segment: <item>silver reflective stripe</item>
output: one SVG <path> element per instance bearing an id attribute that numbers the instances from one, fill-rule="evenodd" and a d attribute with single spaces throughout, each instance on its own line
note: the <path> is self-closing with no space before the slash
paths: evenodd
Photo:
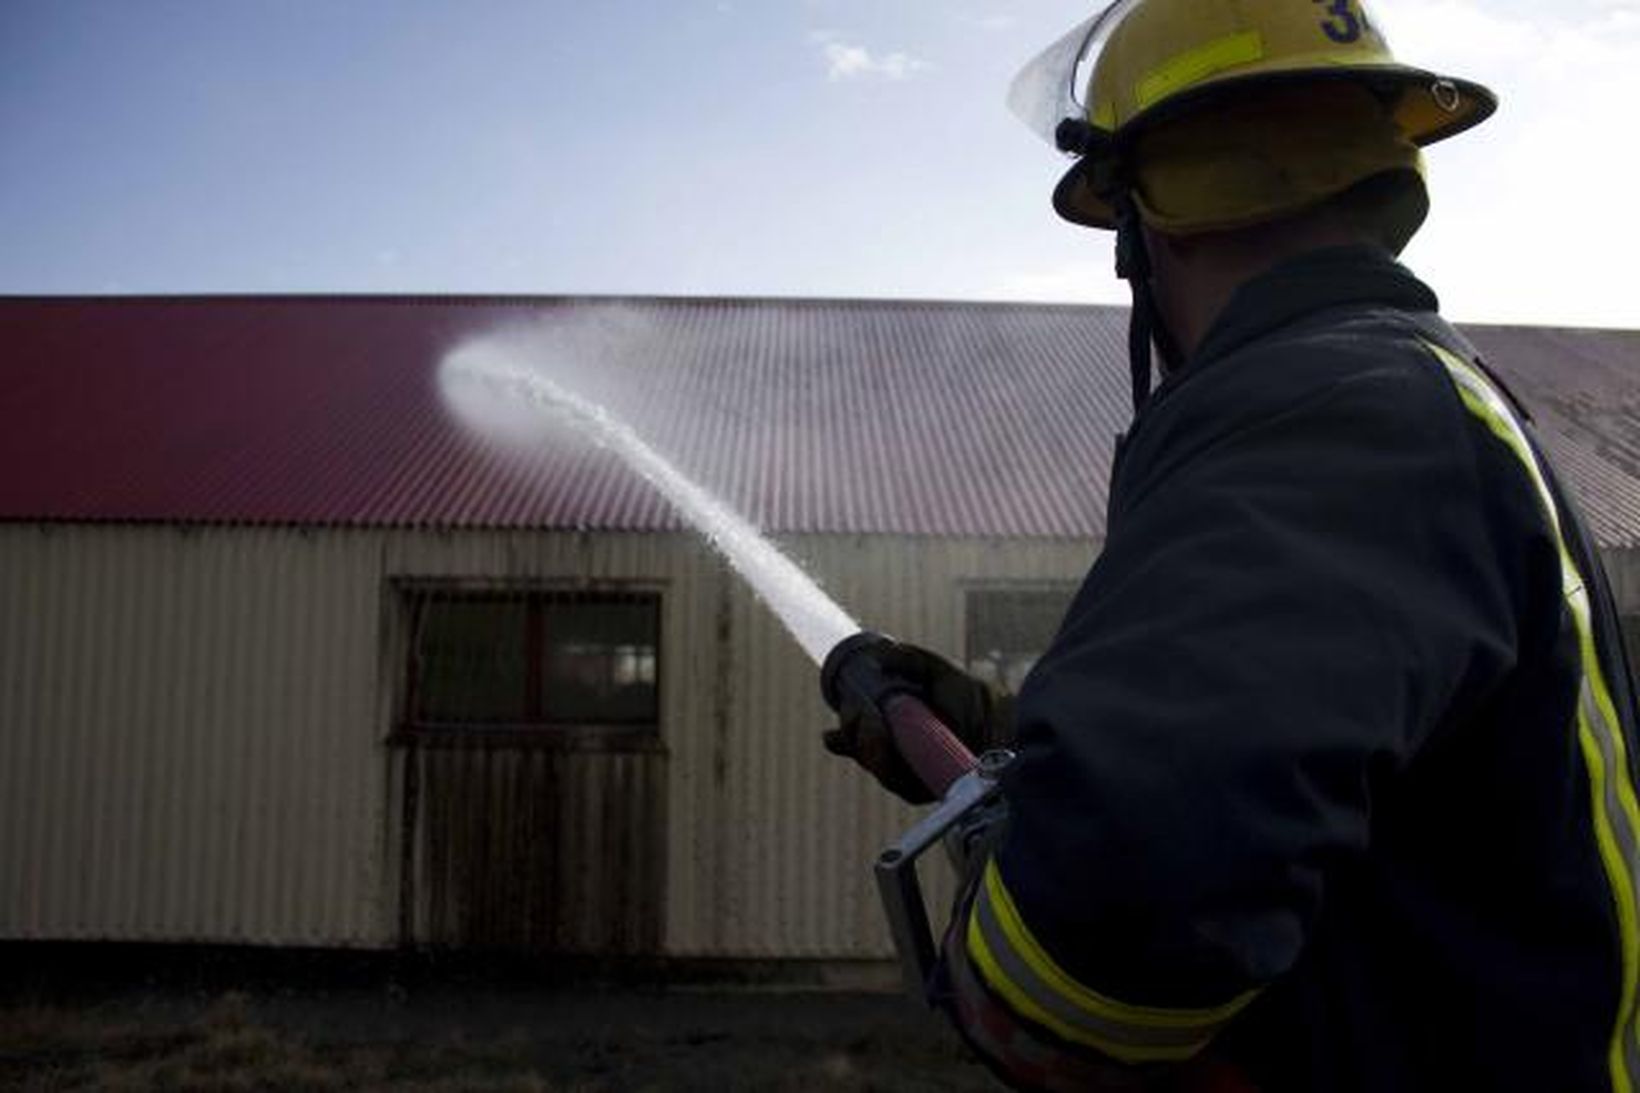
<path id="1" fill-rule="evenodd" d="M 1610 853 L 1628 866 L 1625 879 L 1629 887 L 1626 898 L 1631 907 L 1636 903 L 1635 878 L 1640 875 L 1640 841 L 1632 818 L 1621 805 L 1621 787 L 1626 778 L 1625 764 L 1611 744 L 1621 736 L 1606 720 L 1589 679 L 1585 676 L 1580 693 L 1580 737 L 1585 749 L 1598 748 L 1599 766 L 1604 773 L 1600 780 L 1599 792 L 1604 802 L 1603 811 L 1610 817 L 1616 845 Z M 1634 1077 L 1640 1074 L 1640 1028 L 1635 1019 L 1635 982 L 1626 975 L 1620 1006 L 1620 1016 L 1614 1038 L 1612 1062 L 1615 1070 L 1619 1050 L 1627 1085 L 1621 1084 L 1614 1072 L 1614 1085 L 1620 1090 L 1631 1090 Z M 1613 879 L 1614 898 L 1618 898 L 1618 883 Z M 1595 725 L 1603 725 L 1603 730 L 1591 729 Z"/>
<path id="2" fill-rule="evenodd" d="M 1104 1088 L 1110 1085 L 1112 1064 L 1103 1056 L 1089 1056 L 1055 1038 L 1046 1038 L 1037 1027 L 1015 1015 L 983 986 L 962 945 L 951 946 L 948 965 L 956 1017 L 974 1046 L 1004 1070 L 1016 1087 L 1053 1091 L 1075 1091 Z"/>
<path id="3" fill-rule="evenodd" d="M 1635 880 L 1640 874 L 1640 808 L 1629 772 L 1627 745 L 1606 684 L 1594 637 L 1592 604 L 1583 574 L 1578 569 L 1563 530 L 1561 516 L 1546 475 L 1522 427 L 1503 398 L 1479 370 L 1439 344 L 1424 343 L 1447 370 L 1468 410 L 1511 450 L 1532 483 L 1557 542 L 1561 562 L 1563 595 L 1579 639 L 1582 673 L 1576 729 L 1590 784 L 1596 841 L 1618 920 L 1622 967 L 1621 990 L 1608 1061 L 1615 1093 L 1635 1093 L 1635 1078 L 1640 1075 L 1640 1027 L 1636 1021 L 1637 988 L 1640 984 L 1640 901 Z"/>
<path id="4" fill-rule="evenodd" d="M 1196 1010 L 1129 1005 L 1101 995 L 1071 978 L 1045 952 L 1021 920 L 993 859 L 986 867 L 967 922 L 966 954 L 982 980 L 1015 1012 L 1069 1042 L 1086 1045 L 1125 1063 L 1176 1061 L 1194 1057 L 1254 996 L 1253 992 L 1216 1009 Z"/>
<path id="5" fill-rule="evenodd" d="M 1205 1046 L 1215 1028 L 1164 1029 L 1139 1027 L 1104 1020 L 1080 1008 L 1042 981 L 1011 946 L 996 917 L 994 908 L 982 892 L 974 907 L 972 923 L 979 932 L 995 966 L 1012 986 L 1030 997 L 1033 1002 L 1054 1019 L 1054 1024 L 1047 1026 L 1063 1033 L 1064 1028 L 1074 1030 L 1075 1035 L 1065 1037 L 1087 1044 L 1124 1061 L 1140 1061 L 1193 1055 Z"/>

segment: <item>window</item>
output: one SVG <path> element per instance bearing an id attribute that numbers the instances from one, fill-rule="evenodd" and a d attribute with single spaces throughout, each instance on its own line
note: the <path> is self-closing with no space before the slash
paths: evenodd
<path id="1" fill-rule="evenodd" d="M 658 650 L 660 599 L 655 593 L 487 592 L 411 587 L 405 591 L 411 625 L 404 707 L 407 722 L 416 727 L 654 726 L 658 721 Z"/>
<path id="2" fill-rule="evenodd" d="M 1007 691 L 1017 692 L 1031 668 L 1051 643 L 1078 587 L 1074 583 L 969 590 L 966 599 L 966 669 L 978 679 Z"/>

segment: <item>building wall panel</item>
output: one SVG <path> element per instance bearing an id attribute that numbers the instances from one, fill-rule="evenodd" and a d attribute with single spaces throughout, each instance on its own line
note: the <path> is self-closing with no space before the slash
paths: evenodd
<path id="1" fill-rule="evenodd" d="M 665 778 L 662 951 L 680 956 L 855 957 L 888 953 L 869 870 L 877 850 L 912 818 L 859 773 L 821 753 L 817 736 L 831 721 L 817 695 L 815 668 L 744 585 L 694 536 L 463 532 L 0 525 L 0 776 L 7 791 L 0 805 L 0 937 L 388 946 L 398 943 L 403 761 L 388 744 L 401 677 L 403 636 L 391 582 L 410 578 L 563 584 L 634 583 L 663 590 L 661 777 Z M 795 550 L 865 623 L 960 656 L 962 586 L 973 579 L 1076 579 L 1092 552 L 1080 542 L 1005 544 L 831 537 L 798 540 Z"/>
<path id="2" fill-rule="evenodd" d="M 287 533 L 22 526 L 0 528 L 0 704 L 0 764 L 10 775 L 0 810 L 0 867 L 9 880 L 0 896 L 0 935 L 185 940 L 200 937 L 296 944 L 364 944 L 377 932 L 369 890 L 382 861 L 374 843 L 383 788 L 371 728 L 375 650 L 374 558 L 355 540 Z"/>
<path id="3" fill-rule="evenodd" d="M 404 661 L 392 581 L 415 579 L 634 585 L 662 590 L 662 745 L 631 785 L 658 778 L 662 828 L 660 950 L 678 956 L 858 958 L 888 955 L 870 868 L 877 851 L 915 817 L 848 764 L 824 756 L 818 736 L 832 722 L 817 693 L 815 668 L 743 582 L 693 536 L 587 535 L 516 532 L 322 531 L 0 525 L 0 926 L 0 937 L 252 942 L 279 945 L 392 945 L 398 943 L 403 763 L 388 743 Z M 1088 542 L 801 537 L 787 545 L 861 623 L 960 657 L 963 653 L 963 591 L 973 586 L 1078 580 L 1095 552 Z M 1606 552 L 1615 594 L 1625 612 L 1640 613 L 1640 552 Z M 595 797 L 621 777 L 566 789 L 566 802 L 603 814 Z M 592 813 L 562 829 L 562 838 L 592 838 L 601 827 Z M 931 905 L 942 906 L 951 884 L 935 875 Z"/>

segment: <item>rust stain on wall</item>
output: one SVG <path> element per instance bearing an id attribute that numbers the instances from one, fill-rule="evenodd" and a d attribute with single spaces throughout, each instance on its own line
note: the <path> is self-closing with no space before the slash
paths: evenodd
<path id="1" fill-rule="evenodd" d="M 665 755 L 653 740 L 539 733 L 417 740 L 409 744 L 406 766 L 417 787 L 413 881 L 407 892 L 415 942 L 441 947 L 606 955 L 654 954 L 660 951 L 664 903 Z"/>

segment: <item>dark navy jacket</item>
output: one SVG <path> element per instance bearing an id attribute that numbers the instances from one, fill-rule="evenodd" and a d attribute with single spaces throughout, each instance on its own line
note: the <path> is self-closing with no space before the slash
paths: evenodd
<path id="1" fill-rule="evenodd" d="M 1210 1056 L 1230 1060 L 1265 1091 L 1606 1090 L 1640 1075 L 1633 1002 L 1640 948 L 1636 924 L 1635 714 L 1626 667 L 1600 569 L 1574 511 L 1526 435 L 1522 413 L 1437 315 L 1434 295 L 1387 255 L 1341 248 L 1291 262 L 1243 288 L 1189 364 L 1162 384 L 1122 445 L 1110 496 L 1108 539 L 1057 636 L 1019 695 L 1019 758 L 1004 779 L 1008 826 L 948 942 L 959 988 L 982 995 L 991 1027 L 971 1036 L 988 1053 L 1020 1051 L 1025 1084 L 1075 1087 L 1041 1057 L 1054 1051 L 1165 1069 Z M 998 1013 L 1017 1019 L 1017 1034 L 998 1030 Z"/>

